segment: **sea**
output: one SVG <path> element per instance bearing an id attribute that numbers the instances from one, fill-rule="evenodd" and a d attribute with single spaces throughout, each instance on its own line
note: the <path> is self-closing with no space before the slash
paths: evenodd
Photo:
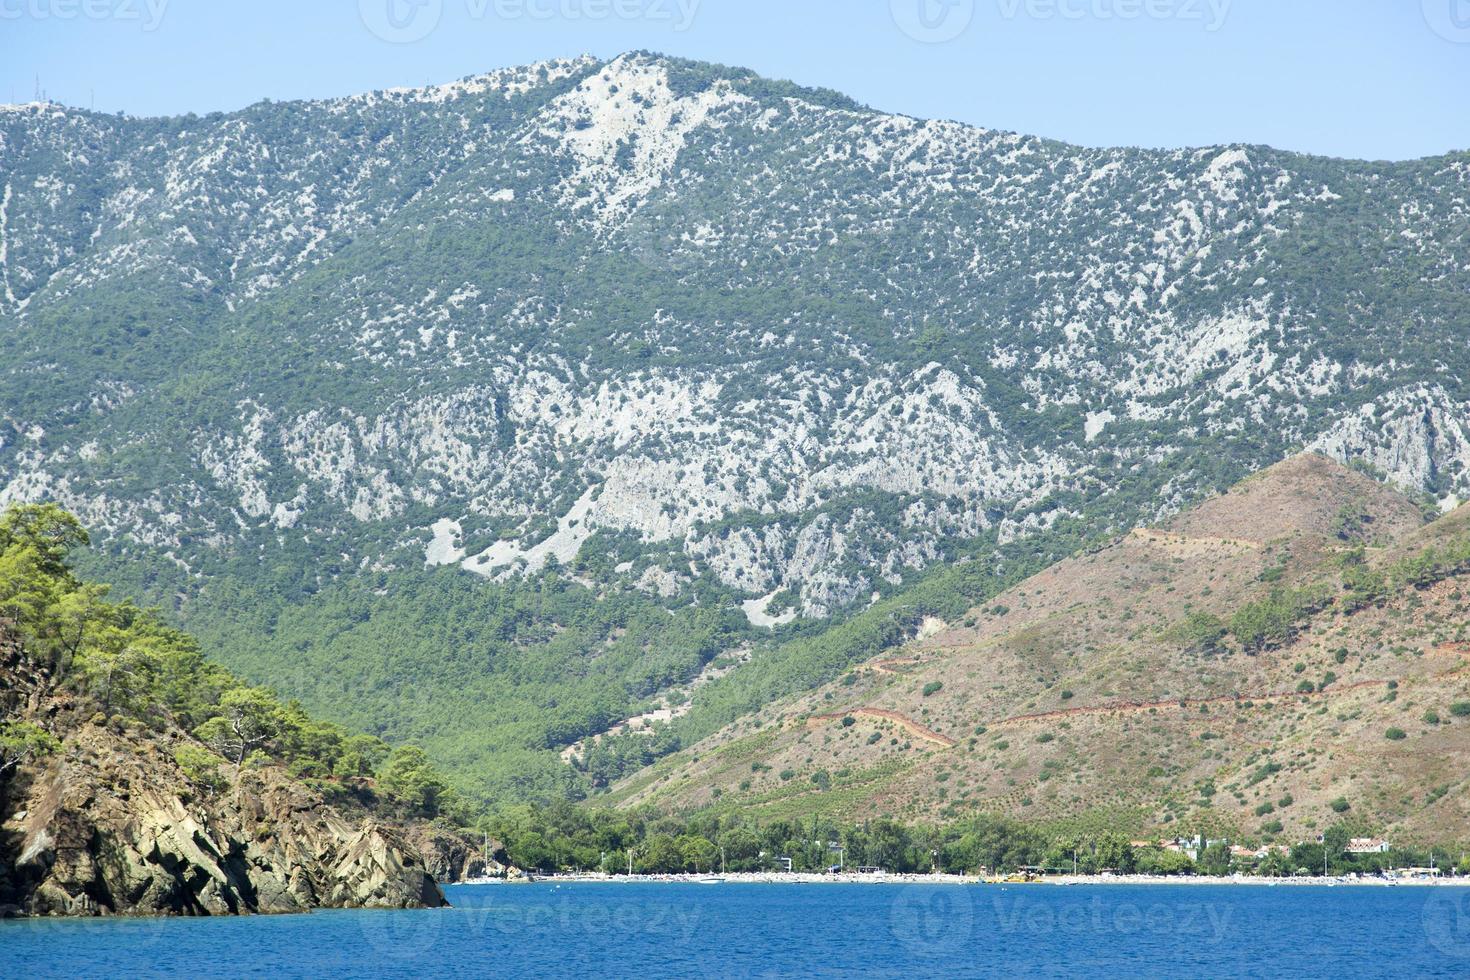
<path id="1" fill-rule="evenodd" d="M 323 911 L 304 915 L 187 919 L 12 920 L 0 922 L 0 977 L 268 977 L 272 978 L 441 977 L 903 977 L 1303 977 L 1470 977 L 1470 888 L 1436 887 L 925 885 L 541 882 L 527 885 L 452 886 L 446 890 L 454 908 L 425 911 Z"/>

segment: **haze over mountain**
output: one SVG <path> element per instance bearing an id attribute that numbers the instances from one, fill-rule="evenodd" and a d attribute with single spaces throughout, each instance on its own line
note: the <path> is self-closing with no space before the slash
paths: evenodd
<path id="1" fill-rule="evenodd" d="M 1301 447 L 1373 464 L 1397 483 L 1451 504 L 1470 493 L 1470 359 L 1461 338 L 1470 315 L 1470 155 L 1391 164 L 1328 160 L 1244 145 L 1169 152 L 1081 149 L 1024 136 L 872 112 L 843 98 L 725 68 L 636 53 L 605 62 L 584 58 L 494 72 L 447 85 L 177 119 L 122 119 L 46 104 L 0 108 L 0 500 L 55 499 L 80 515 L 118 557 L 166 560 L 178 571 L 130 587 L 172 605 L 237 667 L 344 721 L 419 739 L 485 792 L 549 792 L 559 786 L 562 748 L 640 710 L 669 710 L 666 695 L 733 650 L 694 704 L 762 667 L 772 626 L 805 639 L 963 557 L 992 577 L 961 597 L 997 589 L 1022 557 L 1060 557 L 1082 523 L 1100 534 L 1154 521 Z M 491 756 L 531 777 L 484 777 Z M 848 649 L 812 671 L 827 676 L 857 655 Z M 806 684 L 799 670 L 765 692 Z"/>

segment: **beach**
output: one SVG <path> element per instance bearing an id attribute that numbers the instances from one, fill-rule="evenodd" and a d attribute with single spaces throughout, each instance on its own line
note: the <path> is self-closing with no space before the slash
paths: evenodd
<path id="1" fill-rule="evenodd" d="M 1011 881 L 1004 877 L 954 874 L 747 872 L 734 872 L 723 874 L 634 874 L 571 873 L 518 879 L 481 879 L 463 882 L 467 885 L 561 884 L 594 883 L 623 884 L 657 884 L 864 885 L 982 886 L 991 887 L 1080 886 L 1121 886 L 1376 887 L 1470 887 L 1470 877 L 1309 876 L 1269 877 L 1242 875 L 1229 876 L 1093 875 L 1045 875 L 1030 881 Z"/>

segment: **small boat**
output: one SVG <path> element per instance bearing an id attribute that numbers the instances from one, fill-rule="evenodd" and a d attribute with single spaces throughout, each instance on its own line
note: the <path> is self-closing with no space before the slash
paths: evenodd
<path id="1" fill-rule="evenodd" d="M 704 876 L 696 879 L 696 883 L 703 884 L 714 884 L 723 883 L 727 880 L 721 876 Z"/>
<path id="2" fill-rule="evenodd" d="M 993 883 L 1006 884 L 1031 884 L 1040 882 L 1043 877 L 1034 870 L 1027 868 L 1018 871 L 1006 876 L 992 879 Z"/>

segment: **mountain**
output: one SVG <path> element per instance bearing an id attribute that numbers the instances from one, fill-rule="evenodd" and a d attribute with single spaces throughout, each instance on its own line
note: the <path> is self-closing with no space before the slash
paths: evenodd
<path id="1" fill-rule="evenodd" d="M 640 712 L 667 712 L 699 680 L 682 739 L 706 734 L 762 698 L 821 683 L 861 654 L 877 624 L 817 640 L 855 617 L 896 616 L 883 644 L 912 628 L 913 590 L 971 564 L 941 603 L 973 603 L 1097 536 L 1156 521 L 1303 447 L 1365 462 L 1448 507 L 1470 492 L 1470 366 L 1461 337 L 1470 313 L 1470 155 L 1391 164 L 1330 160 L 1246 145 L 1175 151 L 1083 149 L 1035 138 L 895 115 L 740 70 L 634 52 L 607 62 L 583 58 L 499 71 L 446 85 L 163 120 L 107 116 L 45 103 L 0 108 L 0 500 L 58 500 L 99 532 L 98 571 L 189 625 L 232 667 L 340 721 L 424 744 L 475 794 L 556 796 L 592 788 L 557 758 L 567 746 Z"/>
<path id="2" fill-rule="evenodd" d="M 616 787 L 612 800 L 678 808 L 709 807 L 777 817 L 815 813 L 842 818 L 878 815 L 950 819 L 976 810 L 1046 824 L 1089 818 L 1144 834 L 1171 825 L 1293 841 L 1344 816 L 1366 830 L 1431 840 L 1470 834 L 1464 767 L 1470 748 L 1470 650 L 1465 629 L 1470 572 L 1470 505 L 1425 526 L 1416 507 L 1398 494 L 1319 455 L 1291 458 L 1155 528 L 1139 529 L 1033 576 L 953 624 L 933 624 L 928 635 L 800 698 L 773 704 Z"/>

